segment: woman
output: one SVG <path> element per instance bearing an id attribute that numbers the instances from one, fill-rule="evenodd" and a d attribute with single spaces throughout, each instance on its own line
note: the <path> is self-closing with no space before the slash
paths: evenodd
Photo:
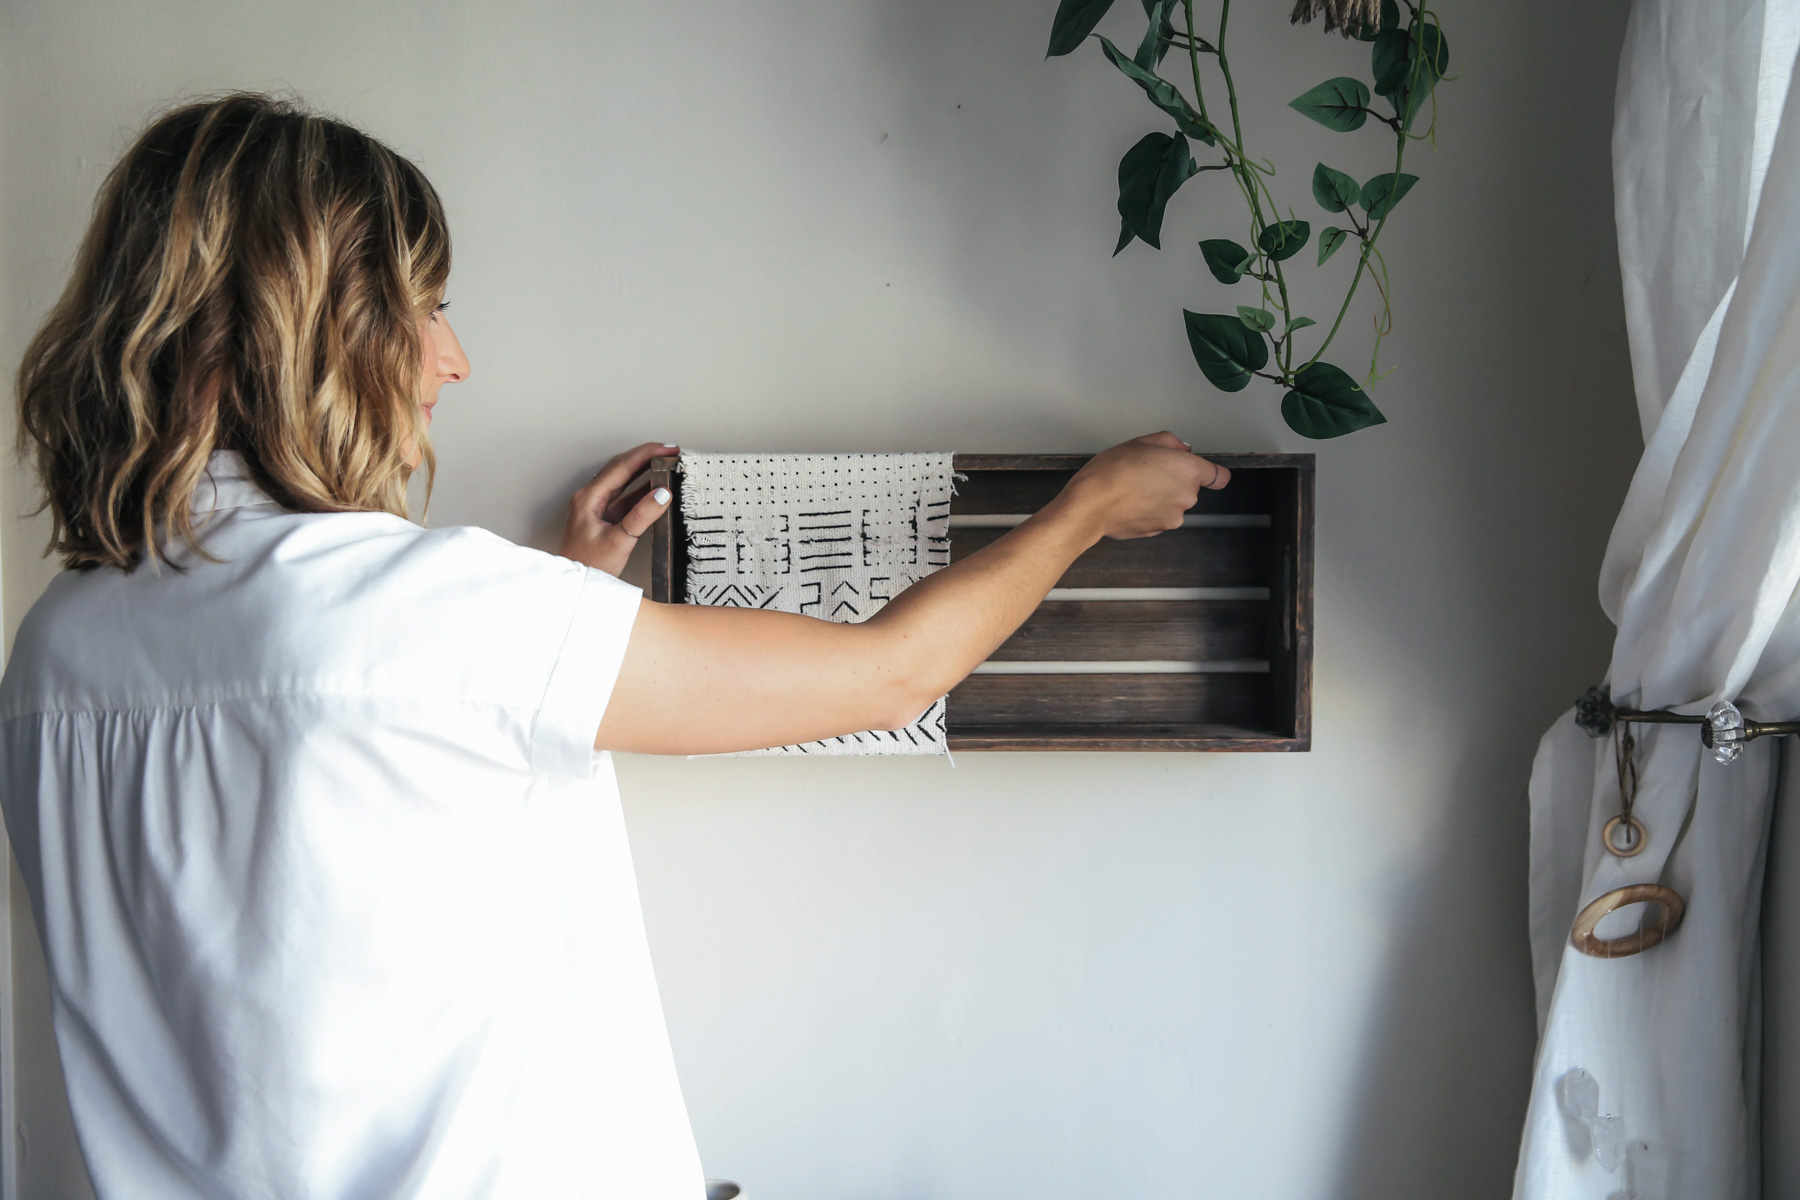
<path id="1" fill-rule="evenodd" d="M 1223 486 L 1227 474 L 1163 433 L 1099 454 L 1054 503 L 989 548 L 922 581 L 860 626 L 771 612 L 656 605 L 613 576 L 669 497 L 626 493 L 657 444 L 616 457 L 574 498 L 561 558 L 521 548 L 474 528 L 424 530 L 405 520 L 408 477 L 433 465 L 427 431 L 441 387 L 470 371 L 443 310 L 451 247 L 437 196 L 417 168 L 356 129 L 259 95 L 234 95 L 177 109 L 153 123 L 108 176 L 69 288 L 26 353 L 19 374 L 21 449 L 34 460 L 66 570 L 27 616 L 0 689 L 0 771 L 7 821 L 52 968 L 55 1024 L 77 1129 L 100 1197 L 699 1197 L 702 1183 L 654 984 L 607 750 L 684 754 L 755 748 L 907 723 L 1021 624 L 1073 559 L 1102 537 L 1138 537 L 1176 526 L 1202 486 Z"/>

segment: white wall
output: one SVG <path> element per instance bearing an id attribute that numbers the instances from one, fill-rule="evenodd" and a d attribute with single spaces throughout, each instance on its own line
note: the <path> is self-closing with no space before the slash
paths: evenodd
<path id="1" fill-rule="evenodd" d="M 944 762 L 624 759 L 619 765 L 665 1003 L 706 1166 L 766 1200 L 939 1197 L 1474 1197 L 1506 1195 L 1534 1040 L 1524 919 L 1525 779 L 1537 733 L 1602 670 L 1610 634 L 1592 598 L 1600 550 L 1637 449 L 1610 218 L 1610 97 L 1625 0 L 1442 3 L 1461 75 L 1443 89 L 1441 149 L 1412 157 L 1423 179 L 1384 238 L 1398 285 L 1383 429 L 1315 447 L 1284 430 L 1271 393 L 1213 394 L 1187 356 L 1178 311 L 1224 301 L 1191 244 L 1240 225 L 1229 186 L 1203 175 L 1173 203 L 1164 251 L 1111 252 L 1116 158 L 1160 119 L 1095 53 L 1042 61 L 1052 0 L 695 0 L 689 3 L 35 2 L 0 6 L 0 358 L 8 367 L 61 283 L 93 189 L 134 128 L 168 99 L 227 86 L 292 87 L 417 155 L 446 196 L 458 244 L 452 310 L 476 371 L 440 408 L 437 523 L 472 522 L 545 545 L 569 487 L 616 447 L 657 437 L 711 449 L 1080 451 L 1163 426 L 1214 449 L 1319 450 L 1317 747 L 1310 755 L 962 755 Z M 1238 4 L 1239 75 L 1254 148 L 1278 160 L 1284 196 L 1319 225 L 1306 185 L 1315 158 L 1372 175 L 1388 151 L 1378 136 L 1332 136 L 1283 107 L 1307 85 L 1367 65 L 1362 47 L 1287 27 L 1285 0 Z M 21 1195 L 73 1195 L 38 1003 L 20 1001 Z M 35 526 L 4 530 L 8 629 L 43 581 Z M 24 997 L 43 994 L 26 924 L 15 918 L 15 974 Z M 1132 37 L 1138 6 L 1121 0 L 1115 26 Z"/>

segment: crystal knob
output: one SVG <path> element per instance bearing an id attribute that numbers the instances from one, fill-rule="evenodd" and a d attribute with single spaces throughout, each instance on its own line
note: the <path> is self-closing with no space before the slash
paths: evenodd
<path id="1" fill-rule="evenodd" d="M 1711 749 L 1716 761 L 1722 764 L 1730 764 L 1740 756 L 1747 734 L 1745 719 L 1737 707 L 1728 701 L 1718 701 L 1708 711 L 1704 728 L 1706 745 Z"/>

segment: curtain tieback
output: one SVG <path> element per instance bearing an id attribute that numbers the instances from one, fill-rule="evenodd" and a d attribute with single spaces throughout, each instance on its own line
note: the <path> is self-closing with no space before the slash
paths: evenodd
<path id="1" fill-rule="evenodd" d="M 1570 942 L 1580 953 L 1599 958 L 1617 958 L 1635 955 L 1660 943 L 1679 928 L 1685 915 L 1685 900 L 1673 889 L 1657 884 L 1636 884 L 1614 889 L 1602 895 L 1581 910 L 1571 929 Z M 1595 933 L 1596 926 L 1605 916 L 1627 905 L 1640 902 L 1656 904 L 1661 912 L 1656 921 L 1645 925 L 1636 933 L 1610 939 L 1599 938 Z"/>
<path id="2" fill-rule="evenodd" d="M 1720 700 L 1703 715 L 1680 714 L 1661 710 L 1619 709 L 1612 705 L 1608 686 L 1590 689 L 1576 704 L 1576 723 L 1593 738 L 1614 734 L 1622 811 L 1607 821 L 1602 831 L 1603 847 L 1616 857 L 1629 858 L 1641 853 L 1648 841 L 1648 830 L 1633 813 L 1638 777 L 1631 723 L 1699 725 L 1701 741 L 1719 763 L 1729 765 L 1741 755 L 1744 744 L 1758 737 L 1800 734 L 1800 721 L 1761 722 L 1746 718 L 1732 702 Z M 1685 916 L 1685 900 L 1673 889 L 1657 884 L 1633 884 L 1607 891 L 1582 909 L 1571 927 L 1570 943 L 1583 954 L 1604 959 L 1632 956 L 1661 943 L 1678 929 Z M 1595 931 L 1602 918 L 1634 902 L 1654 904 L 1660 909 L 1658 919 L 1630 935 L 1609 939 L 1598 937 Z"/>
<path id="3" fill-rule="evenodd" d="M 1701 742 L 1721 764 L 1730 764 L 1738 758 L 1745 743 L 1758 737 L 1800 734 L 1800 719 L 1780 722 L 1761 722 L 1746 718 L 1732 702 L 1723 700 L 1715 703 L 1705 715 L 1680 714 L 1663 710 L 1642 710 L 1615 708 L 1611 703 L 1609 687 L 1603 685 L 1589 690 L 1576 704 L 1575 722 L 1593 738 L 1605 736 L 1619 723 L 1687 724 L 1700 726 Z"/>

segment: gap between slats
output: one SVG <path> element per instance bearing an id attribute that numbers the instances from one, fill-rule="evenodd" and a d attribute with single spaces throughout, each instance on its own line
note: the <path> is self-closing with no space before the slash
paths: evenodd
<path id="1" fill-rule="evenodd" d="M 1229 600 L 1269 600 L 1272 592 L 1266 587 L 1092 587 L 1088 588 L 1052 588 L 1046 596 L 1046 602 L 1064 601 L 1097 602 Z"/>
<path id="2" fill-rule="evenodd" d="M 1273 519 L 1267 514 L 1202 514 L 1190 513 L 1183 517 L 1182 528 L 1271 528 Z M 1031 514 L 953 514 L 948 517 L 950 527 L 954 529 L 985 529 L 1014 528 L 1024 523 Z"/>

